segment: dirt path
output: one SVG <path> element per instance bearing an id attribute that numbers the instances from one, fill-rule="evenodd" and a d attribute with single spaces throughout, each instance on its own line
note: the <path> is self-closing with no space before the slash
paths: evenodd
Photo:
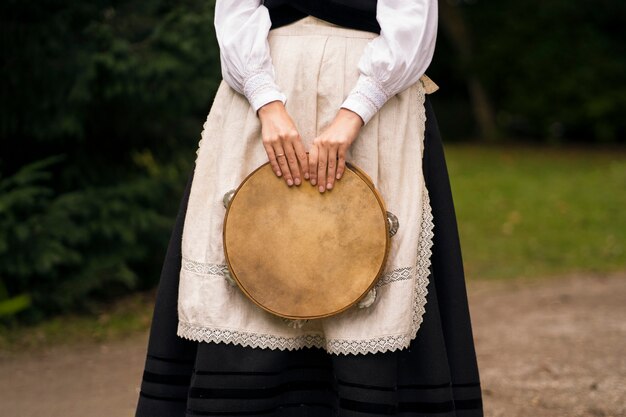
<path id="1" fill-rule="evenodd" d="M 623 347 L 626 343 L 626 272 L 609 276 L 579 276 L 531 282 L 468 282 L 468 293 L 484 398 L 485 417 L 626 417 L 626 358 Z M 3 415 L 21 417 L 133 417 L 145 356 L 148 334 L 144 333 L 123 341 L 106 344 L 51 348 L 36 355 L 25 353 L 0 360 L 0 402 Z"/>
<path id="2" fill-rule="evenodd" d="M 626 343 L 626 272 L 606 277 L 573 276 L 568 278 L 543 282 L 503 284 L 478 282 L 470 287 L 469 295 L 486 415 L 492 417 L 561 417 L 610 417 L 626 416 L 626 356 L 623 349 Z"/>

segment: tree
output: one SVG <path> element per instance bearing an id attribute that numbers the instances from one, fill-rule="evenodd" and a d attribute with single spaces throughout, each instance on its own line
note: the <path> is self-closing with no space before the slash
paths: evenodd
<path id="1" fill-rule="evenodd" d="M 450 0 L 445 0 L 440 2 L 440 16 L 443 28 L 450 41 L 457 51 L 459 63 L 464 73 L 477 126 L 479 126 L 481 137 L 487 140 L 494 140 L 499 136 L 492 104 L 487 91 L 475 70 L 473 64 L 474 55 L 471 31 L 465 21 L 465 18 L 461 10 L 459 10 L 458 3 L 452 4 Z"/>

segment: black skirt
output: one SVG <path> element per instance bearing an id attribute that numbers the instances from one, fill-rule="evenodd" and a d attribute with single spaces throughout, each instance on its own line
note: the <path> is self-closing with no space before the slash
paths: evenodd
<path id="1" fill-rule="evenodd" d="M 183 224 L 193 173 L 190 176 L 170 241 L 159 284 L 141 387 L 135 417 L 227 416 L 314 417 L 339 416 L 352 417 L 400 415 L 404 416 L 473 417 L 483 416 L 482 396 L 472 331 L 457 224 L 442 141 L 430 100 L 426 95 L 426 125 L 423 170 L 430 198 L 434 220 L 434 238 L 427 298 L 423 322 L 409 348 L 393 352 L 359 355 L 332 355 L 319 348 L 285 351 L 245 347 L 229 344 L 190 341 L 177 336 L 177 304 Z"/>

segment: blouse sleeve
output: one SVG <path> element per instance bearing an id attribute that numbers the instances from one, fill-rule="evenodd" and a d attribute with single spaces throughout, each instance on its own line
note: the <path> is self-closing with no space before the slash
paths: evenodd
<path id="1" fill-rule="evenodd" d="M 358 64 L 360 75 L 357 82 L 341 106 L 358 113 L 366 124 L 385 103 L 388 99 L 412 85 L 424 74 L 432 59 L 435 48 L 438 18 L 437 0 L 378 0 L 376 15 L 381 28 L 380 35 L 369 42 L 363 52 Z"/>
<path id="2" fill-rule="evenodd" d="M 234 90 L 242 94 L 247 98 L 255 112 L 263 105 L 276 100 L 286 103 L 286 96 L 275 83 L 275 74 L 269 51 L 268 33 L 271 27 L 271 22 L 268 9 L 261 4 L 261 0 L 216 0 L 214 12 L 214 24 L 220 52 L 220 60 L 222 77 Z"/>

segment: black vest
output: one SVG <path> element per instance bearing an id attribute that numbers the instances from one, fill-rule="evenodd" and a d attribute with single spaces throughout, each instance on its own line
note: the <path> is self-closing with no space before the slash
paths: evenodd
<path id="1" fill-rule="evenodd" d="M 263 3 L 268 9 L 272 23 L 271 29 L 289 24 L 310 15 L 337 25 L 343 26 L 359 30 L 363 30 L 380 34 L 380 26 L 376 19 L 376 8 L 377 0 L 264 0 Z"/>

